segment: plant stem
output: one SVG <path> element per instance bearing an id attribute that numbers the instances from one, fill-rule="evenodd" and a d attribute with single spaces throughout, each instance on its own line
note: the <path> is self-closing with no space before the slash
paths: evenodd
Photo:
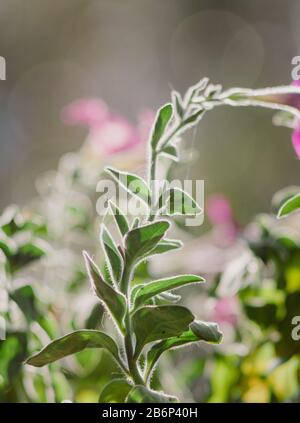
<path id="1" fill-rule="evenodd" d="M 150 159 L 149 164 L 150 162 L 149 178 L 148 183 L 151 188 L 152 183 L 156 180 L 156 170 L 158 157 L 163 148 L 167 145 L 183 126 L 183 122 L 181 122 L 175 126 L 163 143 L 159 149 L 160 150 L 152 150 Z M 147 220 L 150 222 L 154 220 L 155 218 L 155 212 L 154 214 L 152 207 L 151 209 Z M 152 196 L 152 204 L 156 204 L 156 196 L 155 187 L 153 183 Z"/>
<path id="2" fill-rule="evenodd" d="M 140 384 L 144 385 L 145 384 L 143 379 L 138 368 L 136 361 L 133 357 L 133 344 L 131 334 L 131 318 L 129 314 L 129 312 L 126 317 L 126 327 L 125 344 L 125 348 L 127 359 L 128 366 L 132 379 L 135 384 Z"/>
<path id="3" fill-rule="evenodd" d="M 182 127 L 182 122 L 179 123 L 179 124 L 174 127 L 174 128 L 165 140 L 159 149 L 159 150 L 152 151 L 152 153 L 150 159 L 150 165 L 149 180 L 149 184 L 150 186 L 151 182 L 155 180 L 156 175 L 156 171 L 157 159 L 160 152 L 166 145 L 177 133 Z"/>
<path id="4" fill-rule="evenodd" d="M 162 144 L 159 150 L 161 151 L 168 143 L 177 133 L 183 126 L 184 122 L 181 122 L 177 124 L 166 139 Z"/>
<path id="5" fill-rule="evenodd" d="M 127 302 L 127 310 L 125 318 L 125 323 L 126 333 L 124 339 L 125 350 L 128 368 L 129 370 L 130 376 L 135 384 L 140 384 L 145 385 L 144 381 L 141 375 L 137 364 L 135 359 L 133 358 L 134 354 L 133 347 L 132 330 L 130 310 L 130 284 L 132 277 L 132 267 L 131 263 L 125 262 L 124 270 L 120 286 L 122 293 L 126 296 Z"/>

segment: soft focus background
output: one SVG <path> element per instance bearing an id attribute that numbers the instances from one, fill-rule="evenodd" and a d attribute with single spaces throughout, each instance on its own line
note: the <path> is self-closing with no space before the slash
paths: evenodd
<path id="1" fill-rule="evenodd" d="M 6 57 L 7 81 L 0 81 L 0 333 L 6 337 L 0 344 L 0 402 L 60 402 L 65 399 L 80 402 L 97 402 L 107 383 L 120 375 L 118 368 L 105 352 L 89 349 L 42 368 L 24 365 L 25 360 L 52 340 L 77 329 L 100 329 L 116 336 L 112 323 L 91 290 L 81 251 L 87 250 L 104 270 L 104 257 L 99 241 L 99 192 L 95 190 L 106 164 L 145 176 L 146 140 L 157 108 L 169 100 L 172 88 L 182 92 L 205 76 L 227 88 L 234 86 L 257 88 L 291 83 L 292 57 L 299 55 L 299 30 L 300 2 L 295 0 L 233 0 L 229 1 L 199 0 L 30 0 L 1 0 L 0 5 L 0 56 Z M 159 171 L 168 171 L 168 177 L 205 180 L 205 225 L 191 228 L 176 218 L 169 237 L 185 241 L 184 248 L 140 264 L 131 285 L 176 274 L 195 273 L 206 278 L 208 283 L 182 290 L 182 300 L 200 320 L 217 322 L 224 334 L 222 345 L 214 346 L 200 342 L 193 346 L 166 354 L 153 376 L 151 387 L 177 396 L 184 402 L 300 402 L 300 343 L 291 336 L 294 316 L 299 316 L 300 292 L 300 234 L 299 213 L 279 221 L 274 215 L 286 199 L 299 192 L 299 162 L 291 142 L 291 129 L 272 125 L 274 110 L 220 107 L 207 114 L 198 126 L 183 135 L 180 148 L 181 162 L 170 168 L 168 160 L 160 161 Z M 105 225 L 114 230 L 113 222 L 106 216 Z M 158 305 L 172 300 L 155 298 Z M 299 130 L 296 126 L 293 138 L 298 142 Z M 15 203 L 21 207 L 11 207 L 2 212 L 5 207 Z M 116 233 L 111 231 L 116 242 L 121 242 Z M 291 116 L 280 114 L 288 122 Z"/>
<path id="2" fill-rule="evenodd" d="M 86 133 L 83 129 L 64 126 L 59 118 L 62 106 L 79 97 L 96 96 L 103 98 L 115 110 L 131 120 L 144 107 L 155 109 L 168 99 L 171 86 L 182 91 L 205 75 L 226 87 L 233 86 L 257 87 L 290 83 L 291 58 L 299 53 L 299 0 L 233 0 L 229 1 L 199 0 L 29 0 L 2 0 L 0 4 L 0 54 L 7 60 L 7 81 L 0 81 L 0 208 L 11 202 L 22 204 L 35 194 L 35 178 L 43 171 L 54 168 L 63 152 L 75 150 L 81 145 Z M 205 180 L 206 194 L 217 191 L 225 193 L 231 200 L 239 220 L 244 223 L 255 211 L 269 211 L 271 195 L 277 190 L 298 180 L 299 167 L 290 143 L 289 129 L 272 127 L 271 112 L 251 109 L 230 109 L 223 108 L 206 116 L 195 136 L 195 144 L 200 152 L 199 159 L 193 167 L 193 176 Z"/>

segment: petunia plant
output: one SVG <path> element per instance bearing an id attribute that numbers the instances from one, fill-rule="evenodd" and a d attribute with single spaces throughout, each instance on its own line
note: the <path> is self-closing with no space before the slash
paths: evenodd
<path id="1" fill-rule="evenodd" d="M 177 92 L 172 92 L 172 102 L 161 107 L 156 116 L 149 142 L 148 169 L 147 181 L 137 175 L 108 168 L 105 170 L 121 189 L 126 189 L 128 194 L 142 202 L 147 210 L 143 217 L 128 220 L 128 216 L 113 201 L 109 202 L 115 225 L 121 236 L 119 245 L 103 223 L 100 232 L 100 242 L 104 253 L 105 263 L 101 270 L 87 252 L 83 253 L 87 270 L 94 293 L 115 324 L 116 336 L 96 330 L 78 330 L 53 341 L 41 351 L 27 360 L 28 364 L 38 367 L 46 365 L 87 348 L 99 348 L 107 350 L 119 366 L 123 376 L 112 380 L 103 390 L 100 396 L 100 402 L 175 402 L 177 398 L 151 389 L 151 377 L 161 355 L 166 351 L 202 341 L 212 343 L 221 343 L 222 336 L 217 324 L 199 320 L 187 307 L 174 303 L 173 290 L 191 284 L 200 284 L 205 281 L 202 277 L 191 274 L 177 275 L 137 285 L 133 283 L 136 270 L 139 265 L 153 256 L 167 253 L 182 247 L 182 242 L 168 237 L 172 216 L 185 215 L 194 216 L 204 212 L 189 193 L 176 188 L 169 188 L 163 184 L 160 192 L 154 181 L 158 178 L 157 171 L 159 161 L 163 156 L 175 161 L 181 160 L 178 149 L 179 139 L 183 133 L 199 122 L 206 112 L 219 105 L 242 106 L 260 106 L 283 110 L 299 118 L 299 111 L 294 107 L 270 100 L 268 96 L 289 93 L 300 93 L 299 87 L 283 87 L 261 90 L 248 90 L 236 88 L 222 92 L 221 86 L 209 84 L 206 78 L 189 89 L 183 97 Z"/>

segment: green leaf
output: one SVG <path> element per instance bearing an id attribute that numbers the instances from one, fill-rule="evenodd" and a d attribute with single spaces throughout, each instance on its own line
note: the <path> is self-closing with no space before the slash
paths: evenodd
<path id="1" fill-rule="evenodd" d="M 176 294 L 174 294 L 170 292 L 164 292 L 159 295 L 156 297 L 160 300 L 164 302 L 172 303 L 176 303 L 180 301 L 181 300 L 181 296 Z"/>
<path id="2" fill-rule="evenodd" d="M 102 392 L 99 398 L 99 403 L 124 403 L 127 396 L 133 387 L 132 385 L 128 383 L 125 379 L 115 379 L 110 382 L 104 387 Z"/>
<path id="3" fill-rule="evenodd" d="M 159 241 L 155 248 L 151 251 L 151 255 L 160 254 L 173 250 L 181 248 L 183 245 L 183 243 L 179 240 L 178 240 L 166 239 L 166 238 L 160 241 Z"/>
<path id="4" fill-rule="evenodd" d="M 10 332 L 8 329 L 6 332 L 6 339 L 0 342 L 0 358 L 1 356 L 0 364 L 1 386 L 1 390 L 2 396 L 5 389 L 9 389 L 15 382 L 15 378 L 19 376 L 22 369 L 23 362 L 26 358 L 27 351 L 28 345 L 28 334 L 24 332 L 19 331 L 15 332 Z"/>
<path id="5" fill-rule="evenodd" d="M 109 336 L 102 332 L 94 330 L 78 330 L 55 340 L 50 343 L 38 353 L 27 359 L 26 363 L 36 367 L 41 367 L 63 358 L 69 355 L 74 354 L 88 348 L 104 348 L 110 352 L 115 359 L 119 362 L 119 357 L 118 348 L 114 340 Z"/>
<path id="6" fill-rule="evenodd" d="M 134 356 L 137 358 L 143 348 L 147 343 L 179 335 L 188 329 L 189 325 L 194 319 L 193 314 L 185 307 L 177 305 L 163 305 L 161 306 L 147 306 L 137 309 L 134 313 L 132 317 L 133 328 L 136 336 L 136 347 Z"/>
<path id="7" fill-rule="evenodd" d="M 39 313 L 36 295 L 31 285 L 24 285 L 11 292 L 10 293 L 10 298 L 13 299 L 22 311 L 25 317 L 29 322 L 38 320 Z"/>
<path id="8" fill-rule="evenodd" d="M 193 322 L 192 322 L 190 326 L 191 331 L 197 336 L 199 340 L 202 340 L 211 343 L 217 343 L 217 344 L 221 342 L 223 336 L 219 329 L 218 324 L 211 322 L 206 322 L 197 320 Z"/>
<path id="9" fill-rule="evenodd" d="M 177 91 L 172 91 L 172 93 L 171 94 L 175 109 L 177 114 L 179 118 L 182 118 L 184 114 L 184 108 L 182 103 L 182 99 L 180 95 Z"/>
<path id="10" fill-rule="evenodd" d="M 169 195 L 166 206 L 167 212 L 170 215 L 191 215 L 193 216 L 202 213 L 202 209 L 190 195 L 182 190 L 178 188 L 173 188 L 169 190 Z"/>
<path id="11" fill-rule="evenodd" d="M 161 150 L 159 151 L 164 155 L 165 155 L 171 159 L 177 162 L 179 158 L 178 155 L 178 150 L 176 146 L 174 144 L 170 143 Z"/>
<path id="12" fill-rule="evenodd" d="M 151 146 L 153 150 L 156 150 L 156 148 L 160 140 L 164 133 L 171 118 L 173 113 L 173 109 L 172 105 L 169 103 L 160 108 L 157 113 L 155 121 L 154 129 L 152 133 L 151 140 Z"/>
<path id="13" fill-rule="evenodd" d="M 204 109 L 201 109 L 194 113 L 184 120 L 184 125 L 187 125 L 195 123 L 201 118 L 205 111 Z"/>
<path id="14" fill-rule="evenodd" d="M 97 266 L 88 254 L 87 252 L 83 252 L 84 257 L 87 269 L 91 282 L 93 288 L 97 296 L 116 321 L 120 329 L 124 332 L 124 323 L 123 323 L 127 308 L 127 304 L 125 296 L 121 293 L 115 290 L 115 289 L 105 282 L 98 267 Z"/>
<path id="15" fill-rule="evenodd" d="M 160 357 L 165 351 L 182 346 L 192 343 L 197 342 L 204 341 L 214 343 L 221 343 L 222 335 L 219 329 L 217 324 L 213 323 L 199 321 L 195 321 L 191 323 L 189 330 L 184 332 L 178 336 L 170 338 L 155 344 L 149 351 L 147 355 L 147 362 L 146 379 L 148 379 L 155 365 Z"/>
<path id="16" fill-rule="evenodd" d="M 84 328 L 88 329 L 97 329 L 101 325 L 103 317 L 105 310 L 102 304 L 100 304 L 97 302 L 92 308 L 89 314 L 85 320 Z"/>
<path id="17" fill-rule="evenodd" d="M 272 210 L 277 213 L 278 211 L 285 202 L 290 199 L 296 195 L 300 193 L 300 186 L 294 185 L 292 185 L 284 188 L 278 191 L 273 195 L 272 202 Z"/>
<path id="18" fill-rule="evenodd" d="M 135 217 L 132 222 L 131 230 L 132 229 L 134 229 L 138 227 L 140 223 L 139 218 L 137 217 Z"/>
<path id="19" fill-rule="evenodd" d="M 115 286 L 114 280 L 112 278 L 111 273 L 107 262 L 105 259 L 102 269 L 101 268 L 104 281 L 113 287 Z"/>
<path id="20" fill-rule="evenodd" d="M 178 401 L 177 397 L 167 395 L 161 392 L 154 391 L 141 385 L 136 385 L 129 393 L 126 399 L 126 403 L 177 403 Z"/>
<path id="21" fill-rule="evenodd" d="M 190 330 L 184 332 L 178 336 L 167 339 L 163 341 L 159 342 L 152 346 L 147 355 L 147 364 L 146 379 L 148 379 L 155 365 L 163 353 L 168 350 L 194 342 L 198 342 L 199 340 L 197 336 Z"/>
<path id="22" fill-rule="evenodd" d="M 110 200 L 109 203 L 109 205 L 113 214 L 114 218 L 118 228 L 121 235 L 122 236 L 124 236 L 129 230 L 129 225 L 127 220 L 125 216 L 119 208 Z"/>
<path id="23" fill-rule="evenodd" d="M 9 257 L 9 261 L 12 271 L 14 272 L 34 261 L 41 258 L 45 256 L 48 246 L 42 239 L 35 238 L 33 240 L 27 241 L 23 244 L 19 245 L 14 255 Z"/>
<path id="24" fill-rule="evenodd" d="M 168 221 L 161 220 L 133 229 L 126 234 L 125 241 L 125 245 L 126 263 L 136 263 L 142 259 L 146 257 L 146 255 L 150 253 L 152 249 L 156 247 L 158 243 L 164 236 L 170 225 Z"/>
<path id="25" fill-rule="evenodd" d="M 198 276 L 194 275 L 182 275 L 158 280 L 157 280 L 141 286 L 136 293 L 135 298 L 135 307 L 137 307 L 145 302 L 149 299 L 163 292 L 170 290 L 175 289 L 188 284 L 195 283 L 204 282 L 204 279 Z"/>
<path id="26" fill-rule="evenodd" d="M 100 238 L 107 261 L 108 267 L 111 275 L 117 286 L 120 281 L 122 274 L 124 265 L 122 257 L 117 247 L 110 234 L 106 228 L 104 224 L 101 225 Z"/>
<path id="27" fill-rule="evenodd" d="M 18 253 L 19 255 L 26 256 L 26 262 L 28 262 L 39 258 L 44 256 L 46 253 L 45 248 L 46 250 L 46 244 L 42 241 L 38 239 L 33 239 L 33 240 L 24 244 L 19 246 Z"/>
<path id="28" fill-rule="evenodd" d="M 281 207 L 278 212 L 277 217 L 278 218 L 282 218 L 292 213 L 300 210 L 300 193 L 294 196 L 286 201 Z"/>
<path id="29" fill-rule="evenodd" d="M 181 300 L 181 296 L 179 295 L 174 294 L 170 292 L 164 292 L 155 296 L 155 299 L 160 300 L 162 304 L 169 303 L 176 303 Z M 140 289 L 140 288 L 144 287 L 144 284 L 138 284 L 133 287 L 131 291 L 131 303 L 134 304 L 136 294 Z M 153 304 L 153 301 L 147 301 L 146 304 Z"/>
<path id="30" fill-rule="evenodd" d="M 16 247 L 16 246 L 12 239 L 6 235 L 2 230 L 0 233 L 0 248 L 7 257 L 11 256 L 15 253 Z"/>
<path id="31" fill-rule="evenodd" d="M 120 171 L 110 167 L 106 167 L 105 171 L 109 173 L 115 180 L 118 184 L 124 188 L 133 195 L 137 196 L 141 200 L 148 205 L 151 199 L 151 193 L 149 188 L 146 182 L 140 177 L 134 174 L 129 173 Z"/>

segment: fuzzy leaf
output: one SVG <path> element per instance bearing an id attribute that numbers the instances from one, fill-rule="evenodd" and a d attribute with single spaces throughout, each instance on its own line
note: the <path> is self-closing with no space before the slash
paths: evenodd
<path id="1" fill-rule="evenodd" d="M 113 287 L 115 285 L 113 280 L 111 276 L 111 271 L 110 273 L 109 267 L 107 261 L 104 261 L 104 263 L 102 269 L 101 268 L 104 281 Z"/>
<path id="2" fill-rule="evenodd" d="M 170 337 L 170 338 L 157 343 L 151 347 L 147 355 L 147 365 L 146 378 L 149 377 L 155 365 L 159 359 L 162 354 L 166 351 L 186 344 L 199 341 L 198 337 L 190 330 L 184 332 L 178 336 L 174 337 Z"/>
<path id="3" fill-rule="evenodd" d="M 205 322 L 199 321 L 195 321 L 191 323 L 189 330 L 184 332 L 178 336 L 167 339 L 156 344 L 150 349 L 147 355 L 147 365 L 146 378 L 148 378 L 152 372 L 153 368 L 160 357 L 165 351 L 181 346 L 196 342 L 204 341 L 214 343 L 220 343 L 222 339 L 222 335 L 216 323 Z"/>
<path id="4" fill-rule="evenodd" d="M 136 341 L 135 358 L 137 358 L 143 348 L 147 343 L 179 335 L 188 329 L 189 325 L 194 319 L 193 314 L 185 307 L 177 305 L 164 305 L 162 306 L 147 306 L 137 309 L 134 313 L 132 317 L 133 328 L 136 336 Z"/>
<path id="5" fill-rule="evenodd" d="M 176 397 L 167 395 L 161 392 L 154 391 L 141 385 L 136 385 L 129 393 L 126 399 L 126 403 L 175 403 L 179 401 Z"/>
<path id="6" fill-rule="evenodd" d="M 119 283 L 122 275 L 124 263 L 123 265 L 123 259 L 116 245 L 106 227 L 102 223 L 101 228 L 100 237 L 105 254 L 109 270 L 112 277 L 116 284 Z"/>
<path id="7" fill-rule="evenodd" d="M 126 299 L 124 295 L 116 290 L 104 281 L 104 280 L 99 269 L 87 252 L 83 253 L 87 269 L 91 282 L 93 288 L 97 296 L 110 313 L 113 316 L 121 330 L 124 331 L 124 326 L 123 321 L 126 313 L 127 307 Z"/>
<path id="8" fill-rule="evenodd" d="M 192 197 L 187 193 L 177 188 L 173 188 L 169 190 L 169 195 L 166 206 L 167 213 L 171 215 L 191 215 L 193 216 L 202 213 L 202 209 L 200 207 Z"/>
<path id="9" fill-rule="evenodd" d="M 151 138 L 151 146 L 153 150 L 156 150 L 156 148 L 160 140 L 164 133 L 173 113 L 173 109 L 171 104 L 169 103 L 160 108 L 157 113 L 154 127 Z"/>
<path id="10" fill-rule="evenodd" d="M 201 109 L 197 111 L 184 120 L 184 124 L 187 125 L 195 123 L 200 119 L 205 111 L 204 109 Z"/>
<path id="11" fill-rule="evenodd" d="M 297 194 L 291 198 L 288 199 L 280 208 L 277 215 L 278 218 L 282 218 L 289 215 L 290 214 L 295 212 L 300 211 L 300 194 Z"/>
<path id="12" fill-rule="evenodd" d="M 166 239 L 166 238 L 160 241 L 159 241 L 155 248 L 152 250 L 151 251 L 151 255 L 160 254 L 173 250 L 181 248 L 183 245 L 183 244 L 180 240 Z"/>
<path id="13" fill-rule="evenodd" d="M 105 170 L 113 177 L 118 184 L 124 188 L 133 195 L 137 196 L 140 199 L 145 203 L 150 204 L 151 194 L 150 190 L 147 184 L 142 178 L 137 175 L 125 172 L 119 171 L 113 168 L 107 167 Z"/>
<path id="14" fill-rule="evenodd" d="M 175 303 L 179 302 L 181 300 L 181 296 L 177 294 L 174 294 L 170 292 L 163 292 L 157 296 L 158 299 L 164 302 Z"/>
<path id="15" fill-rule="evenodd" d="M 178 161 L 178 150 L 176 146 L 171 143 L 170 143 L 161 150 L 160 149 L 160 153 L 161 153 L 167 156 L 171 159 L 175 161 Z"/>
<path id="16" fill-rule="evenodd" d="M 125 216 L 119 208 L 111 201 L 109 201 L 109 204 L 114 217 L 116 223 L 118 228 L 121 235 L 122 236 L 124 236 L 129 230 L 129 225 L 127 220 Z"/>
<path id="17" fill-rule="evenodd" d="M 172 91 L 172 94 L 171 94 L 174 105 L 174 107 L 179 118 L 182 118 L 184 114 L 184 110 L 182 102 L 182 99 L 180 95 L 177 91 Z"/>
<path id="18" fill-rule="evenodd" d="M 182 275 L 158 280 L 157 280 L 141 286 L 138 290 L 135 295 L 135 307 L 137 307 L 145 302 L 149 299 L 163 292 L 170 290 L 175 289 L 188 284 L 195 283 L 204 282 L 204 279 L 198 276 L 194 275 Z"/>
<path id="19" fill-rule="evenodd" d="M 190 327 L 191 331 L 197 336 L 199 340 L 202 340 L 211 343 L 220 343 L 222 339 L 222 333 L 220 332 L 218 324 L 211 322 L 206 322 L 197 320 L 191 323 Z"/>
<path id="20" fill-rule="evenodd" d="M 119 357 L 118 348 L 114 340 L 103 332 L 92 330 L 78 330 L 55 340 L 50 343 L 38 353 L 27 359 L 26 363 L 36 367 L 41 367 L 63 358 L 69 355 L 74 354 L 88 348 L 105 348 L 110 352 L 117 361 L 119 361 Z"/>
<path id="21" fill-rule="evenodd" d="M 163 302 L 163 304 L 166 303 L 176 303 L 180 301 L 182 296 L 174 294 L 170 292 L 163 292 L 154 297 L 157 299 Z M 141 288 L 145 286 L 144 284 L 138 284 L 133 287 L 131 291 L 131 303 L 134 304 L 135 300 L 136 294 Z M 147 305 L 152 303 L 154 302 L 148 301 L 144 303 L 148 304 Z"/>
<path id="22" fill-rule="evenodd" d="M 39 314 L 38 299 L 34 290 L 31 285 L 24 285 L 10 292 L 10 296 L 15 302 L 22 311 L 24 315 L 28 322 L 35 321 L 38 319 Z"/>
<path id="23" fill-rule="evenodd" d="M 124 403 L 127 396 L 133 387 L 132 385 L 128 383 L 125 379 L 115 379 L 110 382 L 104 387 L 102 392 L 99 398 L 99 403 Z"/>
<path id="24" fill-rule="evenodd" d="M 125 238 L 125 247 L 126 261 L 130 263 L 136 263 L 142 259 L 148 254 L 150 253 L 152 249 L 156 247 L 158 243 L 164 236 L 170 225 L 168 221 L 161 220 L 133 229 L 129 231 Z"/>

